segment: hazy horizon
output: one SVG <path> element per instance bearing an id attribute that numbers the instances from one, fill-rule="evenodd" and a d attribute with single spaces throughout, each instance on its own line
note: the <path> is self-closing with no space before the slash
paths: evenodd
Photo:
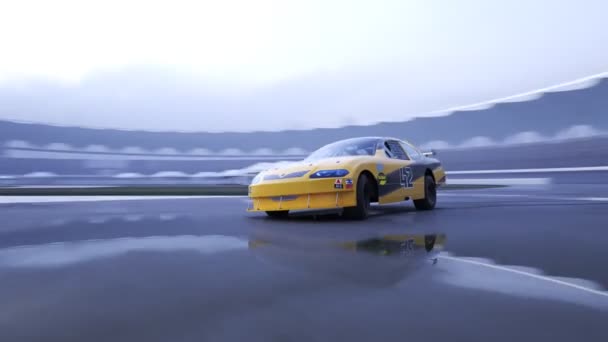
<path id="1" fill-rule="evenodd" d="M 377 3 L 342 1 L 255 1 L 233 0 L 222 3 L 185 1 L 158 4 L 132 0 L 103 2 L 58 1 L 51 4 L 31 0 L 8 4 L 0 15 L 0 35 L 4 51 L 0 58 L 0 119 L 71 126 L 157 131 L 241 132 L 340 127 L 390 121 L 405 121 L 421 115 L 518 94 L 608 71 L 608 46 L 608 22 L 602 19 L 608 5 L 600 1 L 582 4 L 575 1 L 516 1 L 498 4 L 481 1 L 438 2 L 389 0 Z"/>

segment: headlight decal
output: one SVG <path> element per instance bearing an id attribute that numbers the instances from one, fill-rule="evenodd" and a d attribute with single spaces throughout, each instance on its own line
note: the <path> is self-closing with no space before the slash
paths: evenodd
<path id="1" fill-rule="evenodd" d="M 349 174 L 349 171 L 345 169 L 337 169 L 333 170 L 320 170 L 315 172 L 310 175 L 310 178 L 336 178 L 343 177 Z"/>

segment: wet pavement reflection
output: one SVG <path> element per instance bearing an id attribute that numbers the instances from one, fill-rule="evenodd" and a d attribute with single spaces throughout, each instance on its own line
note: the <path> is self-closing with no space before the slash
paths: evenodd
<path id="1" fill-rule="evenodd" d="M 325 231 L 269 220 L 243 228 L 207 227 L 205 217 L 164 212 L 160 214 L 99 215 L 43 224 L 11 233 L 0 248 L 0 341 L 217 341 L 354 340 L 399 339 L 406 336 L 416 339 L 445 339 L 457 332 L 472 339 L 511 340 L 517 337 L 516 328 L 526 324 L 548 328 L 557 320 L 576 317 L 595 329 L 608 317 L 608 298 L 600 288 L 596 293 L 575 287 L 590 289 L 592 284 L 561 279 L 573 287 L 545 279 L 540 270 L 507 268 L 485 259 L 457 257 L 449 253 L 449 238 L 444 231 L 401 227 L 381 230 L 373 226 L 354 229 L 343 224 Z M 575 330 L 565 329 L 561 337 L 575 338 Z M 518 318 L 514 321 L 498 319 L 504 315 Z M 589 339 L 594 341 L 597 334 L 592 331 Z M 496 329 L 507 333 L 495 336 Z M 469 329 L 473 320 L 477 327 Z"/>

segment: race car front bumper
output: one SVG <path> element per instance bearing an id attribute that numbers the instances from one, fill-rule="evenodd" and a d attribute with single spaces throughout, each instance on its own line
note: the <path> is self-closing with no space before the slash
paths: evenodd
<path id="1" fill-rule="evenodd" d="M 248 211 L 267 211 L 290 210 L 321 209 L 338 208 L 356 206 L 356 192 L 353 190 L 357 187 L 350 178 L 328 178 L 326 179 L 304 179 L 261 183 L 249 187 L 249 196 L 252 202 Z M 339 187 L 336 181 L 339 180 Z"/>
<path id="2" fill-rule="evenodd" d="M 278 196 L 268 197 L 257 197 L 251 198 L 251 204 L 247 211 L 269 211 L 292 210 L 321 209 L 342 208 L 356 205 L 356 193 L 353 191 L 336 191 L 336 192 Z"/>

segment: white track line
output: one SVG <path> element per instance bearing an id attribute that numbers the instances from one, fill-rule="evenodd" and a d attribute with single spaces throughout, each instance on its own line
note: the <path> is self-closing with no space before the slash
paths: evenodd
<path id="1" fill-rule="evenodd" d="M 0 204 L 10 204 L 57 203 L 86 202 L 119 201 L 148 200 L 200 199 L 216 199 L 235 198 L 247 203 L 251 203 L 247 196 L 217 195 L 218 196 L 208 195 L 202 195 L 200 196 L 0 196 Z M 464 193 L 460 191 L 457 193 L 439 193 L 443 197 L 469 197 L 492 198 L 526 198 L 546 200 L 577 201 L 608 202 L 608 197 L 575 197 L 541 196 L 522 194 L 503 194 L 481 193 Z"/>
<path id="2" fill-rule="evenodd" d="M 504 194 L 482 193 L 464 193 L 459 191 L 458 193 L 441 193 L 440 195 L 444 197 L 469 197 L 492 198 L 525 198 L 545 200 L 575 201 L 585 201 L 604 202 L 608 202 L 608 197 L 571 197 L 567 195 L 561 196 L 543 196 L 527 194 Z"/>
<path id="3" fill-rule="evenodd" d="M 464 178 L 456 179 L 452 178 L 448 178 L 447 183 L 448 185 L 452 184 L 459 185 L 547 185 L 552 183 L 552 178 L 469 178 L 471 179 Z"/>
<path id="4" fill-rule="evenodd" d="M 503 194 L 481 193 L 464 193 L 460 191 L 458 192 L 460 193 L 453 193 L 445 192 L 439 193 L 440 196 L 451 197 L 476 197 L 501 198 L 513 198 L 532 197 L 531 195 L 519 194 Z"/>
<path id="5" fill-rule="evenodd" d="M 0 196 L 0 204 L 35 203 L 57 203 L 80 202 L 118 201 L 145 200 L 182 199 L 201 199 L 236 198 L 243 198 L 247 196 L 227 196 L 223 195 L 214 196 L 209 195 L 205 196 Z"/>
<path id="6" fill-rule="evenodd" d="M 592 167 L 573 167 L 551 168 L 540 168 L 518 169 L 506 169 L 484 170 L 477 170 L 455 171 L 449 171 L 445 173 L 448 175 L 481 174 L 494 174 L 517 173 L 542 173 L 565 172 L 579 172 L 602 171 L 608 171 L 608 166 L 594 166 Z"/>
<path id="7" fill-rule="evenodd" d="M 604 202 L 608 201 L 608 197 L 584 197 L 580 198 L 575 198 L 576 200 L 591 201 L 597 201 Z"/>
<path id="8" fill-rule="evenodd" d="M 440 255 L 439 258 L 465 263 L 488 268 L 512 273 L 536 279 L 553 283 L 559 285 L 565 286 L 583 291 L 589 293 L 597 295 L 608 298 L 608 293 L 590 288 L 556 279 L 546 276 L 531 273 L 506 267 L 482 262 L 479 261 L 462 258 L 445 255 Z"/>

